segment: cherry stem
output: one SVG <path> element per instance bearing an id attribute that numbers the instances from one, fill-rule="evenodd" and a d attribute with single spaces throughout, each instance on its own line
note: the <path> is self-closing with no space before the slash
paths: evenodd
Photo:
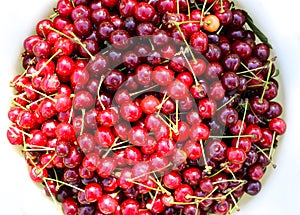
<path id="1" fill-rule="evenodd" d="M 176 121 L 175 129 L 178 133 L 179 132 L 178 129 L 179 115 L 178 116 L 179 108 L 179 100 L 175 100 L 176 108 L 176 113 L 175 117 Z"/>
<path id="2" fill-rule="evenodd" d="M 272 141 L 269 154 L 268 158 L 271 159 L 273 153 L 274 147 L 275 138 L 276 136 L 276 132 L 275 131 L 273 132 Z"/>
<path id="3" fill-rule="evenodd" d="M 160 112 L 163 105 L 170 97 L 171 96 L 167 96 L 167 93 L 164 93 L 164 95 L 162 99 L 162 102 L 158 105 L 156 107 L 157 111 L 158 110 L 156 114 L 159 115 Z"/>
<path id="4" fill-rule="evenodd" d="M 194 82 L 195 80 L 195 85 L 198 86 L 199 86 L 199 83 L 195 73 L 192 66 L 191 65 L 188 59 L 187 60 L 187 56 L 186 56 L 184 51 L 181 51 L 181 52 L 187 63 L 190 69 L 193 76 Z M 194 58 L 194 63 L 196 63 L 196 61 Z"/>
<path id="5" fill-rule="evenodd" d="M 245 103 L 244 112 L 242 120 L 241 129 L 240 129 L 238 137 L 237 142 L 236 148 L 239 148 L 240 139 L 242 132 L 243 128 L 242 130 L 244 123 L 245 119 L 248 106 L 248 100 L 246 97 Z"/>
<path id="6" fill-rule="evenodd" d="M 58 55 L 63 52 L 62 51 L 60 48 L 59 50 L 50 57 L 46 62 L 47 63 L 44 63 L 40 69 L 35 73 L 34 73 L 31 75 L 29 76 L 35 77 L 39 75 L 43 69 L 45 69 L 48 64 Z"/>
<path id="7" fill-rule="evenodd" d="M 205 0 L 203 4 L 201 14 L 204 15 L 205 11 L 204 13 L 206 5 L 207 4 L 207 0 Z M 200 26 L 202 26 L 203 22 L 202 17 L 200 19 Z"/>
<path id="8" fill-rule="evenodd" d="M 216 111 L 218 111 L 227 105 L 235 99 L 238 95 L 239 94 L 234 94 L 229 100 L 218 108 L 217 109 Z"/>
<path id="9" fill-rule="evenodd" d="M 154 85 L 150 87 L 142 90 L 140 91 L 138 91 L 130 94 L 128 95 L 133 96 L 137 95 L 141 93 L 148 92 L 146 91 L 151 90 L 159 86 L 160 85 Z"/>
<path id="10" fill-rule="evenodd" d="M 39 151 L 55 151 L 55 149 L 54 148 L 42 149 L 44 148 L 38 149 L 34 149 L 30 148 L 32 149 L 24 149 L 21 151 L 25 152 L 29 152 L 34 151 L 32 152 Z M 29 147 L 30 147 L 30 145 L 26 145 Z"/>
<path id="11" fill-rule="evenodd" d="M 12 96 L 11 98 L 14 99 L 18 98 L 22 100 L 28 102 L 32 102 L 27 99 L 22 96 L 25 96 L 26 94 L 26 92 L 23 92 L 23 93 Z"/>
<path id="12" fill-rule="evenodd" d="M 215 185 L 221 183 L 233 182 L 246 183 L 246 181 L 244 180 L 230 179 L 226 180 L 224 180 L 216 181 L 211 184 Z"/>
<path id="13" fill-rule="evenodd" d="M 232 194 L 231 192 L 230 195 L 230 196 L 234 204 L 234 207 L 230 210 L 229 214 L 231 214 L 234 209 L 236 209 L 236 211 L 240 211 L 240 208 L 239 208 L 236 200 Z"/>
<path id="14" fill-rule="evenodd" d="M 224 167 L 217 172 L 212 175 L 209 176 L 209 178 L 211 178 L 219 174 L 225 170 L 226 168 L 227 170 L 227 166 Z"/>
<path id="15" fill-rule="evenodd" d="M 152 209 L 155 202 L 155 198 L 156 199 L 158 194 L 158 190 L 156 190 L 154 197 L 152 200 L 152 203 L 150 204 L 146 204 L 146 208 L 148 209 Z"/>
<path id="16" fill-rule="evenodd" d="M 27 137 L 32 138 L 33 136 L 33 135 L 26 132 L 16 127 L 12 126 L 10 126 L 10 128 L 18 131 L 24 135 L 29 136 Z"/>
<path id="17" fill-rule="evenodd" d="M 47 98 L 45 97 L 43 97 L 39 99 L 34 101 L 34 102 L 29 103 L 31 104 L 26 105 L 27 110 L 28 109 L 33 105 Z M 49 95 L 52 97 L 52 96 L 56 96 L 58 94 L 57 93 Z"/>
<path id="18" fill-rule="evenodd" d="M 248 137 L 252 138 L 256 135 L 252 135 L 248 134 L 250 135 L 239 135 L 235 136 L 237 135 L 233 136 L 212 136 L 214 135 L 210 136 L 208 137 L 210 138 L 222 138 L 220 139 L 229 138 L 236 138 L 240 136 L 241 137 Z"/>
<path id="19" fill-rule="evenodd" d="M 146 188 L 150 190 L 151 190 L 158 191 L 156 190 L 163 191 L 156 188 L 151 187 L 141 183 L 134 181 L 130 181 L 130 183 L 132 183 Z"/>
<path id="20" fill-rule="evenodd" d="M 202 154 L 205 165 L 205 170 L 204 171 L 209 174 L 211 173 L 211 171 L 212 167 L 208 165 L 206 157 L 204 148 L 203 144 L 203 140 L 201 138 L 200 142 L 201 150 L 202 150 Z"/>
<path id="21" fill-rule="evenodd" d="M 70 40 L 73 41 L 74 41 L 74 39 L 66 34 L 54 28 L 50 27 L 48 27 L 48 29 L 57 33 L 64 37 L 65 37 Z"/>
<path id="22" fill-rule="evenodd" d="M 274 169 L 275 168 L 277 167 L 276 163 L 275 165 L 271 158 L 269 158 L 269 157 L 264 151 L 264 150 L 260 148 L 257 144 L 253 144 L 258 150 L 259 151 L 270 161 Z"/>
<path id="23" fill-rule="evenodd" d="M 115 147 L 117 142 L 119 139 L 119 137 L 115 138 L 115 139 L 113 143 L 110 147 L 102 157 L 103 158 L 107 157 L 108 154 L 112 151 L 113 147 Z"/>
<path id="24" fill-rule="evenodd" d="M 86 47 L 86 45 L 82 43 L 80 39 L 73 33 L 75 32 L 70 32 L 70 34 L 75 38 L 73 38 L 75 42 L 79 44 L 87 53 L 90 57 L 92 61 L 96 59 L 95 56 L 94 57 Z"/>
<path id="25" fill-rule="evenodd" d="M 28 65 L 26 69 L 15 81 L 10 84 L 10 86 L 13 86 L 11 87 L 15 86 L 18 81 L 27 74 L 28 70 L 30 67 L 30 65 Z M 29 64 L 31 64 L 31 61 L 32 63 L 35 59 L 35 56 L 30 62 Z"/>
<path id="26" fill-rule="evenodd" d="M 71 124 L 73 112 L 74 111 L 73 108 L 73 106 L 70 111 L 70 115 L 68 121 L 69 124 Z"/>
<path id="27" fill-rule="evenodd" d="M 176 22 L 172 22 L 176 27 L 181 35 L 184 41 L 184 42 L 189 50 L 190 53 L 195 63 L 197 62 L 193 52 L 192 52 L 191 48 L 186 39 L 178 23 Z"/>
<path id="28" fill-rule="evenodd" d="M 49 185 L 47 183 L 46 179 L 44 178 L 41 179 L 43 180 L 46 187 L 54 203 L 57 208 L 58 211 L 61 211 L 60 207 L 56 199 L 50 189 Z"/>
<path id="29" fill-rule="evenodd" d="M 263 98 L 267 89 L 268 89 L 268 85 L 270 77 L 273 66 L 273 61 L 271 61 L 269 65 L 268 74 L 267 73 L 266 83 L 265 83 L 261 97 L 259 101 L 261 103 L 263 102 Z"/>
<path id="30" fill-rule="evenodd" d="M 188 17 L 190 20 L 190 13 L 191 15 L 190 8 L 189 0 L 186 0 L 188 12 Z M 179 7 L 179 0 L 178 0 L 178 4 L 177 2 L 178 5 L 178 9 Z M 193 0 L 191 0 L 191 1 L 192 1 Z"/>
<path id="31" fill-rule="evenodd" d="M 55 159 L 56 155 L 57 157 L 56 152 L 51 158 L 42 168 L 38 168 L 36 171 L 40 173 L 46 168 L 47 168 L 47 166 Z"/>
<path id="32" fill-rule="evenodd" d="M 86 191 L 82 189 L 72 185 L 59 180 L 45 177 L 43 178 L 46 180 L 57 182 L 63 185 L 68 186 L 77 190 L 82 191 L 80 192 L 84 192 Z"/>
<path id="33" fill-rule="evenodd" d="M 145 176 L 149 174 L 154 174 L 152 173 L 158 172 L 167 168 L 172 164 L 170 162 L 169 164 L 163 167 L 156 170 L 151 171 L 147 173 L 144 173 L 131 179 L 127 179 L 128 183 L 129 182 L 135 181 L 135 180 Z"/>
<path id="34" fill-rule="evenodd" d="M 28 109 L 24 107 L 20 104 L 17 102 L 13 100 L 12 103 L 13 104 L 18 107 L 26 111 L 28 111 Z"/>
<path id="35" fill-rule="evenodd" d="M 214 5 L 218 0 L 215 0 L 205 11 L 203 15 L 207 14 Z"/>
<path id="36" fill-rule="evenodd" d="M 155 180 L 154 178 L 150 176 L 149 178 L 159 186 L 163 193 L 167 193 L 165 194 L 170 195 L 172 194 L 162 186 L 161 181 L 160 182 L 156 174 L 154 173 L 153 175 L 155 176 Z"/>
<path id="37" fill-rule="evenodd" d="M 254 75 L 256 74 L 250 72 L 252 72 L 257 71 L 255 70 L 260 70 L 266 68 L 269 64 L 256 68 L 252 69 L 249 69 L 244 63 L 240 64 L 245 68 L 247 69 L 245 71 L 237 72 L 236 74 L 238 75 L 248 73 L 250 73 L 253 75 Z"/>
<path id="38" fill-rule="evenodd" d="M 33 92 L 37 92 L 36 93 L 41 95 L 51 100 L 51 101 L 56 102 L 55 99 L 54 99 L 51 97 L 39 91 L 32 88 L 33 87 L 27 87 L 29 86 L 22 84 L 24 83 L 18 83 L 18 85 L 33 91 Z"/>
<path id="39" fill-rule="evenodd" d="M 103 110 L 105 110 L 106 109 L 104 105 L 101 100 L 100 94 L 100 90 L 102 85 L 105 78 L 105 77 L 103 74 L 100 79 L 100 81 L 98 87 L 97 94 L 99 102 Z"/>
<path id="40" fill-rule="evenodd" d="M 157 115 L 172 131 L 176 134 L 178 134 L 178 129 L 177 131 L 176 126 L 173 121 L 163 114 L 161 113 L 158 115 Z M 160 116 L 162 115 L 165 117 Z M 166 120 L 167 118 L 168 122 Z"/>

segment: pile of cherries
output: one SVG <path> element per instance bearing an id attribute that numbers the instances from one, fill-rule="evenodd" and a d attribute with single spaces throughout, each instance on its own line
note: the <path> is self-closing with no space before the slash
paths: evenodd
<path id="1" fill-rule="evenodd" d="M 277 137 L 285 132 L 286 124 L 280 117 L 283 108 L 275 99 L 278 93 L 278 83 L 276 79 L 275 58 L 270 56 L 270 46 L 258 40 L 257 36 L 247 24 L 247 13 L 227 0 L 144 0 L 59 0 L 50 19 L 41 20 L 36 26 L 36 34 L 25 39 L 22 57 L 23 73 L 16 76 L 10 84 L 16 90 L 8 116 L 11 122 L 7 135 L 9 142 L 20 147 L 29 166 L 29 172 L 32 180 L 43 185 L 46 194 L 56 202 L 62 202 L 63 213 L 67 215 L 99 215 L 103 214 L 144 215 L 158 214 L 167 215 L 229 214 L 234 210 L 239 210 L 238 202 L 244 193 L 255 195 L 261 190 L 260 180 L 270 164 L 275 166 L 272 161 L 274 150 L 278 144 Z"/>

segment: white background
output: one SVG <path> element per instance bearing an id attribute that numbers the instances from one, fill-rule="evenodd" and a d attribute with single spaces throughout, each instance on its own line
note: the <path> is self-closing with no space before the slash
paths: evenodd
<path id="1" fill-rule="evenodd" d="M 263 215 L 267 214 L 278 215 L 299 215 L 300 167 L 300 156 L 299 125 L 300 119 L 299 115 L 300 77 L 299 65 L 300 33 L 299 4 L 297 0 L 239 0 L 240 4 L 250 12 L 255 21 L 267 35 L 273 45 L 275 53 L 278 57 L 281 74 L 281 94 L 285 108 L 285 118 L 288 124 L 288 130 L 281 142 L 275 157 L 275 161 L 278 165 L 277 169 L 268 171 L 268 176 L 264 178 L 262 191 L 254 198 L 245 198 L 241 205 L 240 215 Z M 18 67 L 18 60 L 22 47 L 23 40 L 32 33 L 36 23 L 50 14 L 52 9 L 55 4 L 55 0 L 2 1 L 0 17 L 0 75 L 1 79 L 0 90 L 1 95 L 0 110 L 0 138 L 0 214 L 19 215 L 52 215 L 59 214 L 50 199 L 44 197 L 44 192 L 29 179 L 27 169 L 23 159 L 14 147 L 10 145 L 6 139 L 6 130 L 8 126 L 7 113 L 11 93 L 8 84 Z"/>

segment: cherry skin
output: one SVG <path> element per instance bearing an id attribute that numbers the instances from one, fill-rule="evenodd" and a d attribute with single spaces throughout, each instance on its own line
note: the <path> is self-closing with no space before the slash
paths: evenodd
<path id="1" fill-rule="evenodd" d="M 174 197 L 177 202 L 188 202 L 192 201 L 192 198 L 189 198 L 189 196 L 192 196 L 194 192 L 193 193 L 193 189 L 188 185 L 186 184 L 182 184 L 180 185 L 176 188 L 174 193 Z"/>
<path id="2" fill-rule="evenodd" d="M 280 118 L 276 118 L 272 119 L 269 123 L 269 127 L 271 131 L 275 131 L 278 135 L 281 135 L 285 133 L 286 129 L 286 124 L 284 120 Z"/>
<path id="3" fill-rule="evenodd" d="M 113 214 L 117 210 L 118 202 L 113 198 L 110 195 L 106 194 L 99 198 L 98 203 L 97 205 L 100 211 L 104 214 Z"/>
<path id="4" fill-rule="evenodd" d="M 100 199 L 102 195 L 102 189 L 100 185 L 96 183 L 92 183 L 88 184 L 85 188 L 85 197 L 88 202 L 95 202 L 99 200 L 100 200 Z"/>
<path id="5" fill-rule="evenodd" d="M 228 148 L 226 153 L 227 155 L 228 160 L 232 163 L 235 164 L 241 164 L 245 162 L 246 158 L 246 154 L 244 150 L 243 149 L 230 147 L 231 148 Z"/>
<path id="6" fill-rule="evenodd" d="M 75 201 L 74 199 L 69 197 L 70 198 L 66 198 L 62 203 L 62 209 L 64 214 L 67 214 L 74 215 L 78 213 L 78 205 Z"/>
<path id="7" fill-rule="evenodd" d="M 203 32 L 199 31 L 200 32 L 196 32 L 191 35 L 190 40 L 191 47 L 198 52 L 203 54 L 204 53 L 207 51 L 208 47 L 208 39 L 207 35 Z"/>
<path id="8" fill-rule="evenodd" d="M 149 4 L 145 2 L 140 2 L 135 6 L 134 13 L 134 17 L 138 20 L 142 22 L 147 22 L 151 21 L 155 13 L 155 11 L 153 7 Z"/>
<path id="9" fill-rule="evenodd" d="M 146 96 L 141 102 L 141 108 L 144 113 L 149 114 L 155 113 L 157 111 L 157 107 L 160 103 L 158 99 L 155 97 L 151 95 L 150 96 Z"/>
<path id="10" fill-rule="evenodd" d="M 120 114 L 122 118 L 130 122 L 134 122 L 141 118 L 142 113 L 142 110 L 140 106 L 139 106 L 134 103 L 130 102 L 125 102 L 127 103 L 123 103 L 120 108 Z"/>

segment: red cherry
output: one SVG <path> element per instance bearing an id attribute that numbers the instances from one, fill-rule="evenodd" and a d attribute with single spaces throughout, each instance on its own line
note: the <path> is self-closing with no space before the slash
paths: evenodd
<path id="1" fill-rule="evenodd" d="M 227 157 L 230 162 L 234 164 L 241 164 L 245 162 L 246 158 L 246 154 L 244 150 L 240 148 L 234 148 L 232 147 L 227 149 Z"/>
<path id="2" fill-rule="evenodd" d="M 269 123 L 269 127 L 271 131 L 275 131 L 278 135 L 281 135 L 285 133 L 286 129 L 286 124 L 284 120 L 280 118 L 276 118 L 272 119 Z"/>

